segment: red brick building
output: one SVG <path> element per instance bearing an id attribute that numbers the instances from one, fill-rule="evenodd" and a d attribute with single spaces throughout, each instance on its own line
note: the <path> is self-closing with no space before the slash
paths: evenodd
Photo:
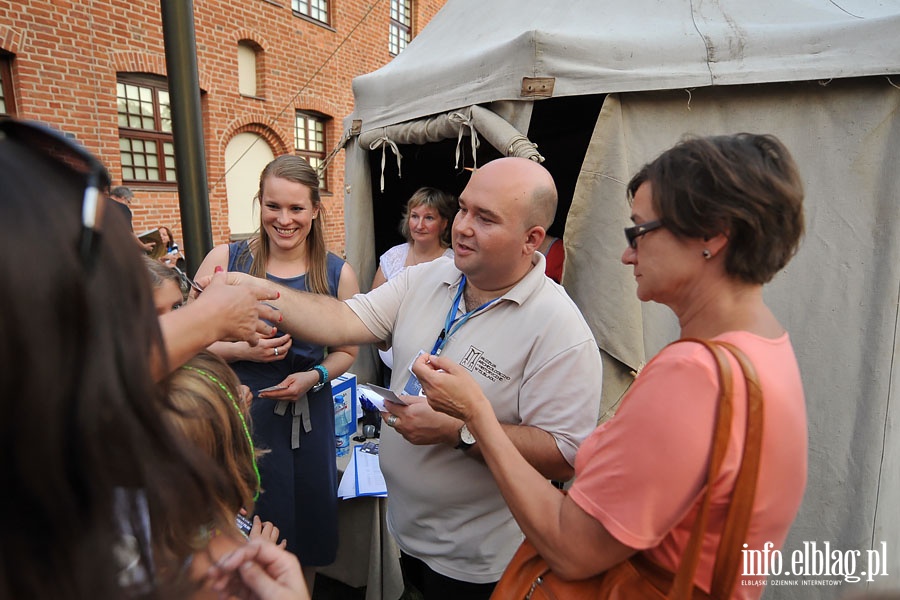
<path id="1" fill-rule="evenodd" d="M 194 16 L 212 227 L 215 244 L 254 231 L 259 217 L 250 210 L 261 167 L 274 156 L 291 152 L 305 154 L 314 165 L 320 163 L 341 139 L 343 118 L 353 110 L 351 79 L 385 65 L 438 11 L 446 0 L 194 0 Z M 180 241 L 181 234 L 159 0 L 0 0 L 0 114 L 43 121 L 73 136 L 105 162 L 116 185 L 125 184 L 135 192 L 134 227 L 137 232 L 166 224 Z M 322 185 L 327 215 L 329 248 L 340 254 L 344 248 L 343 207 L 343 153 L 339 152 L 325 173 Z"/>

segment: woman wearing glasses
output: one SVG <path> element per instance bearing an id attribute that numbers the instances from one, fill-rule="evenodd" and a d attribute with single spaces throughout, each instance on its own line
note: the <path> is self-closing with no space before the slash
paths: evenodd
<path id="1" fill-rule="evenodd" d="M 0 254 L 0 278 L 4 283 L 0 313 L 0 474 L 5 522 L 0 531 L 0 598 L 187 598 L 198 586 L 183 576 L 197 547 L 190 532 L 202 533 L 209 509 L 226 480 L 218 465 L 190 446 L 163 420 L 163 411 L 171 406 L 152 369 L 151 356 L 165 364 L 166 352 L 147 277 L 127 223 L 116 212 L 104 212 L 99 193 L 110 180 L 98 160 L 56 132 L 40 125 L 7 119 L 0 120 L 0 227 L 3 239 L 29 257 L 28 269 L 11 253 Z M 218 336 L 253 338 L 259 312 L 271 319 L 276 312 L 256 308 L 269 295 L 232 294 L 221 276 L 210 284 L 193 310 L 175 311 L 192 320 L 202 347 Z M 293 560 L 275 546 L 257 542 L 234 560 L 274 561 L 285 567 Z M 225 572 L 218 585 L 235 584 L 256 567 Z M 305 597 L 295 576 L 292 583 L 299 599 Z M 185 323 L 177 320 L 167 323 L 170 332 Z M 249 308 L 247 318 L 240 318 L 238 307 Z"/>
<path id="2" fill-rule="evenodd" d="M 773 136 L 742 134 L 683 141 L 641 169 L 628 185 L 634 226 L 626 229 L 627 245 L 621 261 L 633 269 L 639 299 L 668 305 L 679 319 L 682 337 L 730 342 L 747 355 L 758 373 L 764 403 L 759 473 L 746 537 L 723 551 L 733 557 L 743 549 L 780 549 L 800 505 L 805 485 L 807 435 L 804 397 L 799 370 L 788 335 L 763 300 L 762 288 L 795 254 L 803 232 L 802 183 L 788 150 Z M 596 429 L 578 451 L 575 478 L 571 491 L 564 497 L 529 466 L 506 437 L 476 382 L 463 367 L 441 358 L 421 356 L 414 367 L 432 406 L 465 421 L 521 528 L 554 573 L 565 579 L 587 579 L 631 559 L 650 561 L 672 573 L 678 570 L 704 497 L 719 400 L 718 369 L 711 353 L 698 342 L 681 342 L 666 347 L 643 368 L 614 417 Z M 747 420 L 747 393 L 738 363 L 729 358 L 734 373 L 733 419 L 720 434 L 730 442 L 710 491 L 709 521 L 700 534 L 702 543 L 692 584 L 708 593 L 711 589 L 717 545 L 731 500 L 745 442 L 744 427 Z M 725 577 L 715 597 L 758 598 L 764 588 Z"/>
<path id="3" fill-rule="evenodd" d="M 259 463 L 263 491 L 256 506 L 260 517 L 277 525 L 288 544 L 288 550 L 298 555 L 312 590 L 315 572 L 313 567 L 333 563 L 337 548 L 337 515 L 334 405 L 329 381 L 348 370 L 359 351 L 355 345 L 325 348 L 278 334 L 253 347 L 243 343 L 216 343 L 209 348 L 227 360 L 245 385 L 249 386 L 256 397 L 252 406 L 255 443 L 270 451 Z M 210 251 L 197 273 L 198 278 L 211 274 L 216 267 L 263 277 L 292 288 L 346 299 L 359 291 L 355 272 L 345 261 L 325 249 L 324 208 L 320 199 L 318 174 L 304 158 L 286 154 L 270 162 L 261 173 L 257 196 L 260 212 L 260 229 L 252 239 L 219 246 Z"/>

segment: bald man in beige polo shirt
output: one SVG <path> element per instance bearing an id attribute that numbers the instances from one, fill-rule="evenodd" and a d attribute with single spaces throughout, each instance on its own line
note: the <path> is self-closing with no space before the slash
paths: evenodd
<path id="1" fill-rule="evenodd" d="M 285 317 L 279 328 L 303 340 L 329 345 L 384 342 L 393 346 L 395 359 L 392 389 L 399 394 L 417 391 L 416 380 L 407 367 L 420 352 L 443 354 L 471 371 L 492 403 L 506 432 L 522 453 L 546 478 L 564 481 L 572 477 L 576 449 L 595 426 L 598 417 L 602 367 L 598 347 L 582 315 L 563 288 L 544 276 L 544 257 L 537 251 L 556 212 L 557 195 L 552 176 L 539 164 L 522 158 L 501 158 L 476 169 L 460 197 L 460 209 L 453 223 L 453 257 L 411 267 L 375 290 L 342 302 L 326 296 L 301 293 L 279 287 L 281 298 L 274 303 Z M 382 432 L 380 458 L 388 489 L 388 524 L 401 549 L 404 572 L 428 600 L 447 598 L 487 598 L 523 537 L 479 454 L 478 445 L 459 420 L 432 410 L 424 397 L 403 395 L 408 406 L 390 404 Z M 246 275 L 229 274 L 232 283 L 247 281 Z"/>

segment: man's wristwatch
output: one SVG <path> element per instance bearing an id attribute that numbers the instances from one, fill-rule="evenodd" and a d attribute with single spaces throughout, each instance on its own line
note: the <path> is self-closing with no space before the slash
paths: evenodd
<path id="1" fill-rule="evenodd" d="M 476 440 L 464 423 L 458 432 L 459 442 L 455 448 L 459 450 L 466 451 L 472 447 L 476 442 Z"/>

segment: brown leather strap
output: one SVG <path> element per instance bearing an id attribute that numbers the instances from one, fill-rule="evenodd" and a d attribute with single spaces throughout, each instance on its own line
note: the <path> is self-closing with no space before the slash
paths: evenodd
<path id="1" fill-rule="evenodd" d="M 763 429 L 763 406 L 761 385 L 752 363 L 740 349 L 730 343 L 718 343 L 733 354 L 742 368 L 747 392 L 747 415 L 745 431 L 745 439 L 740 469 L 736 480 L 731 502 L 717 551 L 711 589 L 711 595 L 716 598 L 730 598 L 737 578 L 741 555 L 740 549 L 745 541 L 753 506 L 760 463 L 762 433 Z"/>
<path id="2" fill-rule="evenodd" d="M 731 367 L 722 349 L 708 340 L 689 338 L 679 342 L 695 342 L 701 344 L 711 352 L 717 364 L 719 383 L 719 395 L 716 422 L 708 469 L 706 490 L 686 548 L 668 596 L 670 598 L 690 598 L 694 587 L 693 582 L 701 551 L 704 534 L 706 533 L 713 486 L 725 457 L 730 436 L 730 428 L 732 420 L 733 377 Z"/>
<path id="3" fill-rule="evenodd" d="M 763 420 L 763 404 L 761 387 L 753 365 L 743 352 L 732 344 L 688 337 L 677 342 L 693 342 L 701 344 L 711 352 L 717 364 L 720 389 L 714 437 L 708 471 L 706 491 L 673 585 L 668 594 L 668 598 L 691 598 L 693 580 L 699 559 L 703 536 L 706 531 L 713 484 L 717 477 L 728 446 L 733 409 L 732 370 L 724 350 L 732 352 L 742 369 L 747 391 L 747 412 L 745 442 L 740 466 L 715 560 L 710 596 L 714 598 L 729 598 L 735 585 L 741 556 L 740 549 L 749 527 L 760 461 Z"/>

